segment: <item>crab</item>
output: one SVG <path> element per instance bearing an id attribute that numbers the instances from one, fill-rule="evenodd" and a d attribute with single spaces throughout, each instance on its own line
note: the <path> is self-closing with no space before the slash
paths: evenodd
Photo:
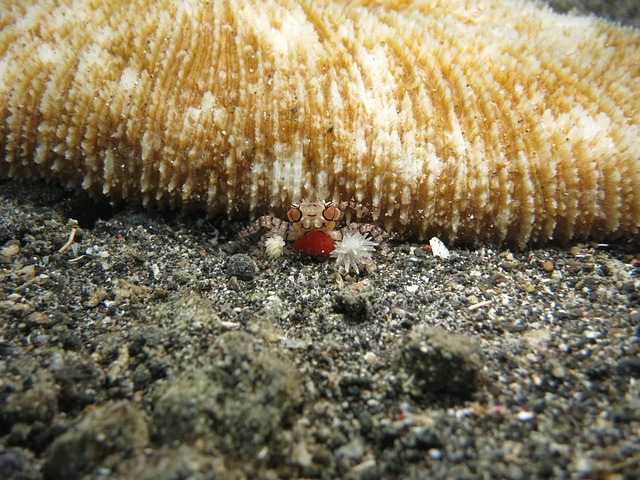
<path id="1" fill-rule="evenodd" d="M 267 237 L 281 237 L 285 240 L 294 242 L 294 249 L 304 252 L 311 256 L 320 257 L 329 255 L 335 248 L 335 242 L 341 240 L 347 235 L 359 234 L 365 236 L 369 235 L 373 241 L 377 243 L 384 254 L 390 257 L 391 253 L 386 241 L 391 237 L 388 233 L 378 226 L 366 223 L 362 224 L 353 222 L 338 229 L 339 221 L 344 211 L 350 207 L 360 214 L 369 212 L 366 207 L 347 200 L 337 205 L 329 201 L 292 204 L 287 214 L 288 222 L 269 215 L 259 217 L 254 223 L 240 233 L 240 238 L 248 238 L 263 229 L 267 229 Z"/>

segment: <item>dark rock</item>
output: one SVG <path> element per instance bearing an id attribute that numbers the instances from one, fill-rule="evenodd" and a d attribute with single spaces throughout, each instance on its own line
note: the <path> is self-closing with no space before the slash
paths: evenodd
<path id="1" fill-rule="evenodd" d="M 362 377 L 345 376 L 340 380 L 339 385 L 342 391 L 345 395 L 352 396 L 360 396 L 362 390 L 370 390 L 372 387 L 370 378 Z"/>
<path id="2" fill-rule="evenodd" d="M 43 476 L 34 464 L 34 459 L 30 452 L 17 448 L 10 448 L 5 451 L 0 451 L 0 475 L 3 480 L 40 480 Z"/>
<path id="3" fill-rule="evenodd" d="M 297 414 L 295 410 L 301 399 L 300 381 L 298 373 L 294 366 L 279 359 L 248 334 L 236 332 L 222 334 L 213 345 L 207 362 L 210 366 L 206 374 L 200 369 L 184 372 L 166 384 L 158 393 L 154 404 L 155 422 L 158 440 L 163 444 L 170 445 L 174 443 L 190 444 L 200 441 L 225 453 L 231 460 L 235 459 L 244 462 L 255 457 L 266 445 L 271 453 L 277 452 L 279 439 L 284 427 L 291 424 Z"/>
<path id="4" fill-rule="evenodd" d="M 640 358 L 635 356 L 631 356 L 623 358 L 619 361 L 616 367 L 616 372 L 620 374 L 630 376 L 634 378 L 640 378 Z"/>
<path id="5" fill-rule="evenodd" d="M 257 267 L 255 263 L 251 258 L 251 257 L 245 254 L 235 254 L 230 257 L 227 266 L 227 272 L 230 277 L 235 277 L 241 280 L 245 280 L 246 281 L 251 280 L 257 275 Z"/>
<path id="6" fill-rule="evenodd" d="M 58 351 L 52 354 L 52 362 L 48 369 L 52 372 L 59 389 L 58 400 L 61 410 L 78 410 L 89 404 L 99 403 L 98 392 L 105 383 L 105 374 L 90 356 L 73 352 L 64 352 Z"/>
<path id="7" fill-rule="evenodd" d="M 396 358 L 396 364 L 399 369 L 406 377 L 405 386 L 413 396 L 420 397 L 426 394 L 445 394 L 467 399 L 478 387 L 479 376 L 485 357 L 477 341 L 467 336 L 448 333 L 444 329 L 424 328 L 416 328 L 408 335 L 398 347 Z"/>
<path id="8" fill-rule="evenodd" d="M 372 294 L 341 292 L 336 295 L 334 300 L 333 309 L 338 313 L 342 313 L 349 319 L 356 322 L 360 322 L 371 321 L 374 316 L 374 311 L 370 299 Z"/>
<path id="9" fill-rule="evenodd" d="M 44 423 L 50 422 L 58 412 L 57 391 L 52 376 L 48 371 L 41 369 L 34 373 L 29 382 L 21 386 L 22 390 L 16 391 L 8 394 L 0 406 L 0 426 L 3 430 L 14 424 L 21 423 L 43 422 Z"/>
<path id="10" fill-rule="evenodd" d="M 75 425 L 55 440 L 46 453 L 46 461 L 44 471 L 46 478 L 51 479 L 72 480 L 80 478 L 95 468 L 108 456 L 115 454 L 125 456 L 133 450 L 143 448 L 149 441 L 147 425 L 142 413 L 135 405 L 128 401 L 121 401 L 103 405 L 88 413 Z"/>

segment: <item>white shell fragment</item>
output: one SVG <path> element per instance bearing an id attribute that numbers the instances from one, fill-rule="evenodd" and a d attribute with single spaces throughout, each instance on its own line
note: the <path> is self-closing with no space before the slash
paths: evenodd
<path id="1" fill-rule="evenodd" d="M 448 249 L 441 240 L 434 236 L 429 242 L 432 250 L 433 255 L 440 258 L 447 259 L 450 257 L 450 253 Z"/>

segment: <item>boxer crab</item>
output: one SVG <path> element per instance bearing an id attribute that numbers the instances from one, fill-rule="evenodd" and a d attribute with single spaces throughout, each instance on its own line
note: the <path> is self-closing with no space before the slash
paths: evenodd
<path id="1" fill-rule="evenodd" d="M 269 215 L 259 217 L 253 224 L 240 233 L 240 239 L 249 237 L 267 228 L 267 253 L 271 256 L 277 256 L 282 250 L 285 241 L 294 241 L 294 249 L 303 251 L 311 256 L 318 257 L 330 255 L 336 257 L 338 264 L 344 267 L 348 273 L 350 266 L 358 273 L 358 264 L 369 258 L 375 246 L 379 246 L 382 252 L 388 256 L 392 255 L 386 242 L 391 236 L 381 228 L 372 224 L 352 222 L 338 229 L 340 219 L 346 208 L 351 208 L 360 214 L 369 212 L 366 208 L 353 202 L 342 202 L 335 206 L 333 202 L 307 202 L 309 203 L 292 204 L 287 214 L 288 222 Z"/>

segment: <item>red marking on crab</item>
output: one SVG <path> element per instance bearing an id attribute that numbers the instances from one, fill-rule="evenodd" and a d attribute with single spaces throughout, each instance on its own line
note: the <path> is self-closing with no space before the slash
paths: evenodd
<path id="1" fill-rule="evenodd" d="M 335 249 L 335 241 L 330 237 L 321 231 L 317 230 L 311 230 L 296 240 L 293 247 L 297 250 L 301 250 L 312 256 L 325 256 Z"/>

